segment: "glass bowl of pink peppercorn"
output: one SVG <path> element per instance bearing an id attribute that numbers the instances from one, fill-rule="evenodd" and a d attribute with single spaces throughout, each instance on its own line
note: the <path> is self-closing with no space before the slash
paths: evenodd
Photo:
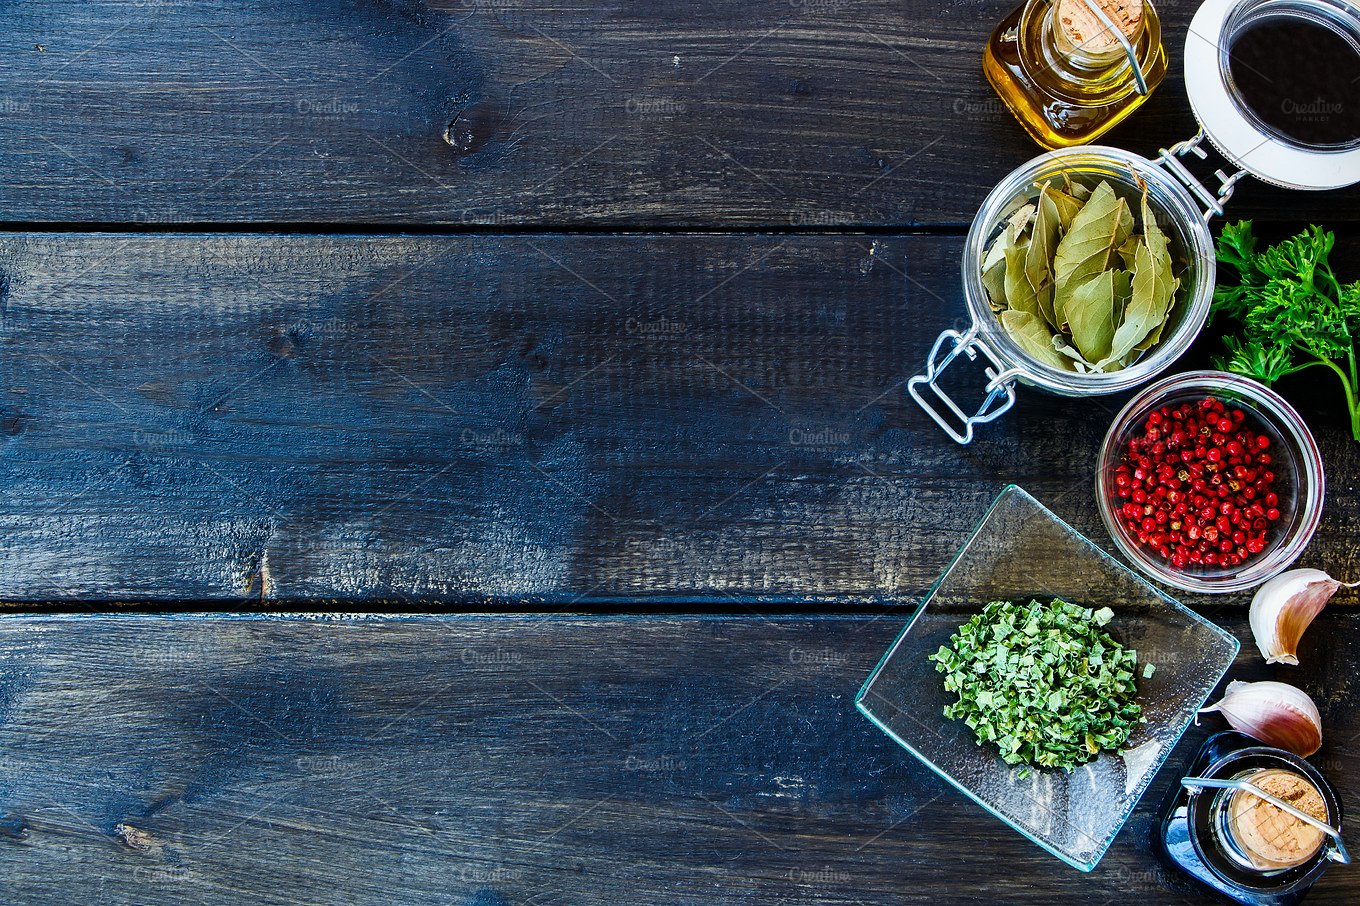
<path id="1" fill-rule="evenodd" d="M 1278 394 L 1252 379 L 1219 371 L 1196 371 L 1168 377 L 1143 389 L 1116 417 L 1104 440 L 1097 468 L 1097 500 L 1105 526 L 1118 550 L 1141 571 L 1162 583 L 1197 593 L 1231 593 L 1255 587 L 1288 568 L 1308 545 L 1321 519 L 1325 486 L 1322 460 L 1315 440 L 1299 414 Z"/>

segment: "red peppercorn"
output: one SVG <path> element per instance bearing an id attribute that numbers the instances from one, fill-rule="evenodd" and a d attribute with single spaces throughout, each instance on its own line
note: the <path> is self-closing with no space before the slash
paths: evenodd
<path id="1" fill-rule="evenodd" d="M 1113 479 L 1116 512 L 1121 516 L 1130 537 L 1180 570 L 1197 564 L 1233 568 L 1266 549 L 1270 524 L 1279 520 L 1278 497 L 1272 490 L 1275 475 L 1263 466 L 1270 464 L 1269 439 L 1250 426 L 1245 412 L 1210 396 L 1191 403 L 1160 407 L 1147 412 L 1140 434 L 1129 439 Z"/>

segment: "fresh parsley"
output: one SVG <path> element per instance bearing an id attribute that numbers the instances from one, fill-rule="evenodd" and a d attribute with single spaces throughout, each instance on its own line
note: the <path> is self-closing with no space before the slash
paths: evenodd
<path id="1" fill-rule="evenodd" d="M 1119 749 L 1143 718 L 1136 700 L 1137 652 L 1118 643 L 1104 629 L 1114 616 L 1109 608 L 1094 610 L 1059 600 L 1047 603 L 992 602 L 964 624 L 929 658 L 944 676 L 944 690 L 957 693 L 957 701 L 944 707 L 945 717 L 964 721 L 975 733 L 978 745 L 995 743 L 1005 763 L 1071 770 L 1106 750 Z"/>
<path id="2" fill-rule="evenodd" d="M 1224 226 L 1216 244 L 1217 261 L 1236 271 L 1237 283 L 1220 281 L 1214 293 L 1213 311 L 1216 320 L 1230 320 L 1237 332 L 1224 337 L 1227 354 L 1214 360 L 1219 368 L 1248 376 L 1269 385 L 1288 375 L 1319 366 L 1332 370 L 1342 383 L 1353 437 L 1360 442 L 1360 374 L 1357 370 L 1357 341 L 1360 337 L 1360 281 L 1341 284 L 1329 264 L 1335 234 L 1313 225 L 1300 234 L 1258 252 L 1250 220 Z"/>

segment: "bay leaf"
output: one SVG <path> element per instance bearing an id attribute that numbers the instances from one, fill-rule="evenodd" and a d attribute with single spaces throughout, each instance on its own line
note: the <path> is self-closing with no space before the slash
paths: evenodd
<path id="1" fill-rule="evenodd" d="M 1007 306 L 1005 290 L 1006 261 L 1004 254 L 982 273 L 982 283 L 990 299 L 992 308 L 999 311 Z"/>
<path id="2" fill-rule="evenodd" d="M 1053 280 L 1053 262 L 1056 246 L 1059 240 L 1061 224 L 1059 211 L 1048 187 L 1044 186 L 1036 203 L 1037 209 L 1025 262 L 1025 272 L 1029 283 L 1036 294 Z"/>
<path id="3" fill-rule="evenodd" d="M 1053 339 L 1054 349 L 1060 354 L 1070 359 L 1075 370 L 1079 373 L 1086 373 L 1090 371 L 1092 366 L 1085 360 L 1080 351 L 1070 344 L 1063 335 L 1055 335 Z"/>
<path id="4" fill-rule="evenodd" d="M 1158 226 L 1145 188 L 1142 200 L 1141 213 L 1143 220 L 1145 241 L 1153 255 L 1155 272 L 1155 280 L 1159 287 L 1158 292 L 1165 296 L 1165 307 L 1158 322 L 1145 338 L 1135 345 L 1133 351 L 1143 352 L 1155 346 L 1160 340 L 1174 305 L 1180 281 L 1174 276 L 1169 247 L 1169 239 Z M 1164 284 L 1168 287 L 1164 291 L 1160 287 Z"/>
<path id="5" fill-rule="evenodd" d="M 1069 308 L 1071 298 L 1079 287 L 1069 282 L 1055 288 L 1053 301 L 1054 319 L 1050 321 L 1056 330 L 1072 333 L 1072 313 Z M 1131 277 L 1130 272 L 1116 268 L 1101 273 L 1115 273 L 1114 284 L 1115 291 L 1112 309 L 1112 319 L 1115 325 L 1120 323 L 1131 292 L 1130 287 Z"/>
<path id="6" fill-rule="evenodd" d="M 1069 230 L 1072 222 L 1080 211 L 1085 202 L 1060 190 L 1051 190 L 1051 194 L 1058 211 L 1061 227 L 1063 233 Z"/>
<path id="7" fill-rule="evenodd" d="M 1132 299 L 1132 271 L 1120 269 L 1115 271 L 1115 296 L 1114 321 L 1116 325 L 1122 324 Z M 1119 370 L 1131 364 L 1141 356 L 1141 352 L 1132 351 L 1118 359 L 1108 356 L 1092 365 L 1092 370 L 1106 373 Z"/>
<path id="8" fill-rule="evenodd" d="M 1134 228 L 1133 216 L 1126 201 L 1115 194 L 1108 182 L 1102 181 L 1074 219 L 1070 228 L 1057 245 L 1053 266 L 1056 285 L 1061 289 L 1066 282 L 1076 287 L 1110 267 L 1116 249 L 1128 239 Z"/>
<path id="9" fill-rule="evenodd" d="M 1115 288 L 1114 322 L 1117 326 L 1122 323 L 1132 296 L 1131 284 L 1132 280 L 1132 269 L 1115 269 Z"/>
<path id="10" fill-rule="evenodd" d="M 1087 186 L 1079 181 L 1073 180 L 1069 172 L 1063 171 L 1062 176 L 1066 193 L 1083 202 L 1087 200 L 1091 194 L 1091 189 Z"/>
<path id="11" fill-rule="evenodd" d="M 1132 271 L 1134 265 L 1134 259 L 1138 245 L 1142 240 L 1142 236 L 1136 235 L 1131 237 L 1116 250 L 1124 263 L 1125 269 Z"/>
<path id="12" fill-rule="evenodd" d="M 1131 353 L 1143 353 L 1150 349 L 1159 343 L 1164 332 L 1166 322 L 1165 318 L 1141 341 L 1135 345 Z M 1135 360 L 1138 356 L 1132 356 Z M 1126 359 L 1131 357 L 1126 355 Z"/>
<path id="13" fill-rule="evenodd" d="M 1058 209 L 1061 226 L 1061 232 L 1065 232 L 1070 226 L 1072 220 L 1084 204 L 1084 199 L 1077 197 L 1069 192 L 1063 187 L 1063 183 L 1056 179 L 1035 181 L 1034 185 L 1042 194 L 1046 189 Z"/>
<path id="14" fill-rule="evenodd" d="M 981 273 L 985 273 L 989 270 L 999 261 L 1004 261 L 1005 251 L 1010 246 L 1008 229 L 1003 229 L 993 240 L 986 252 L 980 266 Z"/>
<path id="15" fill-rule="evenodd" d="M 1037 212 L 1037 206 L 1033 203 L 1028 203 L 1016 209 L 1007 219 L 1005 227 L 1001 235 L 1007 236 L 1008 244 L 1012 246 L 1021 240 Z"/>
<path id="16" fill-rule="evenodd" d="M 1066 318 L 1066 308 L 1068 299 L 1074 287 L 1066 282 L 1060 286 L 1055 286 L 1052 302 L 1052 316 L 1048 319 L 1054 330 L 1060 332 L 1065 332 L 1070 328 Z"/>
<path id="17" fill-rule="evenodd" d="M 1131 298 L 1133 273 L 1129 270 L 1115 268 L 1110 272 L 1114 274 L 1115 297 L 1117 305 L 1126 305 Z"/>
<path id="18" fill-rule="evenodd" d="M 1115 271 L 1107 270 L 1072 290 L 1068 297 L 1065 309 L 1073 343 L 1087 362 L 1097 363 L 1109 355 L 1115 332 L 1114 312 L 1115 302 Z"/>
<path id="19" fill-rule="evenodd" d="M 1040 315 L 1037 296 L 1026 275 L 1025 266 L 1030 241 L 1026 239 L 1008 249 L 1005 256 L 1006 266 L 1004 281 L 1006 301 L 1010 309 L 1028 313 L 1036 316 Z"/>
<path id="20" fill-rule="evenodd" d="M 1055 287 L 1051 283 L 1042 288 L 1036 295 L 1037 306 L 1040 315 L 1052 329 L 1057 330 L 1059 326 L 1055 323 L 1054 300 Z"/>
<path id="21" fill-rule="evenodd" d="M 1161 340 L 1170 319 L 1170 309 L 1164 317 L 1142 341 L 1135 345 L 1132 353 L 1141 354 L 1156 346 Z M 1174 309 L 1174 299 L 1170 308 Z M 1131 356 L 1135 359 L 1139 356 Z"/>
<path id="22" fill-rule="evenodd" d="M 1036 212 L 1036 205 L 1026 204 L 1016 210 L 1007 220 L 1005 225 L 993 240 L 982 260 L 981 269 L 984 274 L 998 262 L 1004 260 L 1006 251 L 1020 241 L 1023 232 Z"/>
<path id="23" fill-rule="evenodd" d="M 1109 355 L 1098 364 L 1103 366 L 1125 358 L 1166 319 L 1170 299 L 1174 292 L 1169 257 L 1163 263 L 1147 243 L 1147 233 L 1137 249 L 1132 284 L 1132 294 L 1123 318 L 1116 331 Z M 1167 255 L 1164 243 L 1160 254 Z"/>
<path id="24" fill-rule="evenodd" d="M 1145 187 L 1141 202 L 1141 211 L 1144 241 L 1148 246 L 1158 267 L 1165 270 L 1166 276 L 1170 278 L 1171 264 L 1169 249 L 1169 239 L 1159 227 L 1151 207 L 1148 193 Z"/>
<path id="25" fill-rule="evenodd" d="M 1074 371 L 1075 369 L 1070 360 L 1058 353 L 1053 347 L 1053 335 L 1040 318 L 1026 312 L 1009 309 L 1001 313 L 1000 318 L 1003 327 L 1011 338 L 1028 354 L 1041 363 L 1061 371 Z"/>

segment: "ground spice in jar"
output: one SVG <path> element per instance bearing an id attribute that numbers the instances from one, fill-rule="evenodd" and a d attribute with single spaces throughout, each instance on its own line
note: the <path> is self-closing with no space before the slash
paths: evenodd
<path id="1" fill-rule="evenodd" d="M 1246 412 L 1210 396 L 1196 402 L 1153 409 L 1138 432 L 1129 440 L 1114 474 L 1116 509 L 1133 540 L 1164 558 L 1175 570 L 1196 566 L 1235 568 L 1266 549 L 1273 526 L 1281 519 L 1270 438 L 1250 425 Z"/>
<path id="2" fill-rule="evenodd" d="M 1247 791 L 1233 792 L 1227 804 L 1227 828 L 1240 852 L 1258 869 L 1269 871 L 1280 870 L 1300 865 L 1314 856 L 1324 843 L 1323 832 Z M 1308 779 L 1291 771 L 1277 768 L 1263 768 L 1240 777 L 1319 821 L 1327 821 L 1326 806 L 1321 794 Z"/>

